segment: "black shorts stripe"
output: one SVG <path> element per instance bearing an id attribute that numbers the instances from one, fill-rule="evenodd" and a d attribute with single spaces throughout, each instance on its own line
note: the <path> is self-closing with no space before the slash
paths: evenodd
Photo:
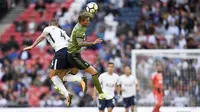
<path id="1" fill-rule="evenodd" d="M 84 69 L 86 67 L 84 63 L 76 57 L 73 58 L 76 60 L 77 64 L 78 62 Z"/>
<path id="2" fill-rule="evenodd" d="M 72 68 L 72 67 L 68 61 L 67 54 L 68 56 L 67 48 L 63 48 L 63 49 L 58 50 L 60 51 L 55 52 L 55 54 L 50 66 L 51 69 L 56 70 L 60 70 Z"/>
<path id="3" fill-rule="evenodd" d="M 69 53 L 68 54 L 68 59 L 70 63 L 72 66 L 77 68 L 81 70 L 88 68 L 90 65 L 90 64 L 83 60 L 80 54 L 81 53 L 73 53 L 75 54 L 71 53 L 73 54 Z"/>

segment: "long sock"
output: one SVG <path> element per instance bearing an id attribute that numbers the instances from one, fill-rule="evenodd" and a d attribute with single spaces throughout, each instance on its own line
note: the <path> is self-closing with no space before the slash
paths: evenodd
<path id="1" fill-rule="evenodd" d="M 77 82 L 75 81 L 80 82 L 82 81 L 82 79 L 80 76 L 74 75 L 66 75 L 63 77 L 63 81 L 72 82 Z"/>
<path id="2" fill-rule="evenodd" d="M 99 93 L 99 94 L 103 93 L 100 83 L 98 79 L 98 74 L 94 75 L 92 75 L 92 79 L 93 83 L 94 84 L 96 88 Z"/>
<path id="3" fill-rule="evenodd" d="M 64 92 L 64 96 L 67 98 L 69 94 L 69 93 L 63 84 L 62 80 L 57 76 L 53 76 L 51 79 L 55 86 L 56 86 L 60 89 L 63 94 Z"/>

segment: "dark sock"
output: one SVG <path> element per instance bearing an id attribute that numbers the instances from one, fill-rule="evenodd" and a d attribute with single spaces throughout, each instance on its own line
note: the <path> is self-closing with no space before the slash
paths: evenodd
<path id="1" fill-rule="evenodd" d="M 92 75 L 92 79 L 93 83 L 94 84 L 96 88 L 99 93 L 99 94 L 103 93 L 100 83 L 98 79 L 98 74 L 94 75 Z"/>

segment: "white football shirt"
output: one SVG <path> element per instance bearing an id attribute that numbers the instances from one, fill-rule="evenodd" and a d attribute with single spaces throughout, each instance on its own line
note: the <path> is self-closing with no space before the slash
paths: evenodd
<path id="1" fill-rule="evenodd" d="M 120 80 L 121 88 L 123 89 L 122 93 L 122 97 L 125 98 L 129 97 L 137 95 L 136 94 L 136 84 L 138 84 L 137 78 L 136 78 L 132 75 L 127 76 L 123 74 L 123 75 L 120 76 Z"/>
<path id="2" fill-rule="evenodd" d="M 51 45 L 55 51 L 57 51 L 63 48 L 68 46 L 68 42 L 70 38 L 67 35 L 63 30 L 55 26 L 50 26 L 46 27 L 43 31 L 43 32 L 47 32 L 48 34 L 48 36 L 46 38 Z"/>
<path id="3" fill-rule="evenodd" d="M 115 89 L 116 85 L 119 85 L 119 76 L 118 75 L 114 73 L 111 75 L 108 74 L 108 72 L 104 72 L 106 73 L 102 73 L 99 77 L 99 81 L 100 81 L 103 92 L 106 94 L 106 99 L 108 99 L 108 100 L 113 98 L 114 96 Z"/>

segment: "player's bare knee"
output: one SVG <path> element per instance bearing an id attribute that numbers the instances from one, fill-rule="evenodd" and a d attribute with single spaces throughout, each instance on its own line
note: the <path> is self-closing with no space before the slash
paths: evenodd
<path id="1" fill-rule="evenodd" d="M 49 75 L 50 79 L 51 78 L 56 75 L 56 71 L 54 70 L 50 70 Z"/>
<path id="2" fill-rule="evenodd" d="M 127 108 L 126 107 L 125 112 L 129 112 L 129 109 Z"/>
<path id="3" fill-rule="evenodd" d="M 90 73 L 91 75 L 95 75 L 99 72 L 93 67 L 91 66 L 89 67 L 83 71 Z"/>
<path id="4" fill-rule="evenodd" d="M 98 73 L 99 72 L 95 69 L 92 74 L 93 75 L 97 75 Z"/>
<path id="5" fill-rule="evenodd" d="M 112 112 L 112 109 L 110 108 L 109 107 L 108 112 Z"/>
<path id="6" fill-rule="evenodd" d="M 98 74 L 98 71 L 94 68 L 92 66 L 93 70 L 92 68 L 92 73 L 90 74 L 94 75 Z"/>

